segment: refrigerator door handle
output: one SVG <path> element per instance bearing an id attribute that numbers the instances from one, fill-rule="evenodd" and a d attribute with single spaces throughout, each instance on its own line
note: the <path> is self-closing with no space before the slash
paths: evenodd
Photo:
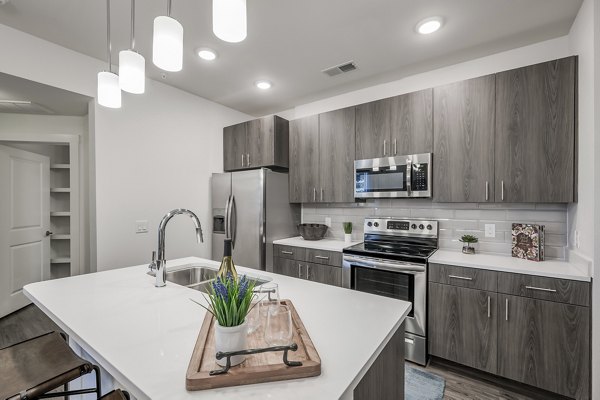
<path id="1" fill-rule="evenodd" d="M 231 194 L 227 199 L 225 207 L 225 239 L 229 239 L 231 238 L 230 217 L 230 212 Z"/>
<path id="2" fill-rule="evenodd" d="M 230 220 L 231 230 L 232 248 L 235 248 L 236 239 L 237 231 L 237 212 L 236 207 L 235 196 L 231 195 L 230 208 Z"/>

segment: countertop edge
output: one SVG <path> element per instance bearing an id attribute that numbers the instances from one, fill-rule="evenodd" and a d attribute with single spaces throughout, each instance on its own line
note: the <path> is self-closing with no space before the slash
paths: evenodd
<path id="1" fill-rule="evenodd" d="M 328 238 L 312 241 L 303 239 L 300 235 L 295 237 L 279 239 L 273 241 L 273 245 L 281 245 L 299 247 L 320 250 L 338 252 L 342 252 L 346 248 L 360 243 L 363 241 L 353 241 L 348 243 L 343 240 Z"/>

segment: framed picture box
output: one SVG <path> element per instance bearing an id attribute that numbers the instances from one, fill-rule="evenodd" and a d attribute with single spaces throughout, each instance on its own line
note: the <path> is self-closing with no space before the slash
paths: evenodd
<path id="1" fill-rule="evenodd" d="M 513 223 L 512 226 L 512 256 L 515 257 L 535 261 L 544 261 L 544 225 L 531 224 Z"/>

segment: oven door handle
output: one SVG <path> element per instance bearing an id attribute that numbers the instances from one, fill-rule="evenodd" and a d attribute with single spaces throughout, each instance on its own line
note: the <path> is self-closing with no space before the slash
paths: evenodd
<path id="1" fill-rule="evenodd" d="M 425 266 L 423 265 L 410 263 L 396 262 L 387 262 L 378 260 L 356 257 L 345 255 L 343 259 L 348 262 L 355 264 L 359 264 L 359 266 L 370 268 L 377 269 L 385 270 L 393 272 L 398 272 L 410 274 L 416 274 L 425 272 Z"/>

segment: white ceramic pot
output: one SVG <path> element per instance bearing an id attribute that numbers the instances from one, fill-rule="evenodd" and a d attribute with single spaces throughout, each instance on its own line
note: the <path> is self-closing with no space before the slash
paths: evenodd
<path id="1" fill-rule="evenodd" d="M 344 234 L 344 237 L 345 243 L 351 243 L 352 241 L 352 234 Z"/>
<path id="2" fill-rule="evenodd" d="M 231 327 L 222 327 L 216 321 L 215 326 L 215 348 L 216 352 L 222 351 L 223 352 L 232 352 L 246 349 L 247 337 L 247 322 L 237 326 Z M 241 355 L 231 357 L 231 366 L 237 365 L 243 362 L 246 357 Z M 216 360 L 217 364 L 221 366 L 226 366 L 226 358 L 222 358 L 221 360 Z"/>

